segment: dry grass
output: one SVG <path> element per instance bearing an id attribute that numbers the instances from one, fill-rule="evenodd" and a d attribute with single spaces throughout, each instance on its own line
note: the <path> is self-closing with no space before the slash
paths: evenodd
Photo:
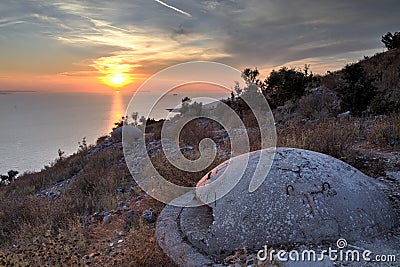
<path id="1" fill-rule="evenodd" d="M 80 152 L 68 158 L 56 161 L 53 166 L 45 169 L 39 173 L 23 175 L 8 186 L 0 187 L 0 260 L 0 266 L 133 266 L 162 266 L 166 264 L 173 266 L 169 259 L 163 254 L 157 245 L 154 237 L 155 225 L 143 221 L 141 217 L 141 211 L 152 208 L 158 213 L 164 205 L 152 200 L 141 201 L 136 207 L 134 203 L 130 208 L 135 210 L 135 219 L 129 232 L 125 232 L 125 224 L 123 212 L 117 213 L 112 223 L 107 224 L 99 220 L 88 224 L 80 218 L 94 218 L 90 215 L 96 212 L 115 209 L 121 201 L 127 202 L 135 199 L 144 194 L 137 189 L 132 192 L 122 193 L 117 192 L 116 188 L 121 186 L 127 188 L 134 185 L 128 170 L 122 159 L 122 148 L 116 144 L 95 154 L 89 158 L 87 157 L 89 150 Z M 62 188 L 60 197 L 53 199 L 35 195 L 51 183 L 69 178 L 74 174 L 78 173 L 83 168 L 82 172 Z M 124 241 L 123 246 L 110 248 L 110 242 L 116 243 L 121 237 Z M 123 238 L 119 235 L 122 230 Z"/>
<path id="2" fill-rule="evenodd" d="M 84 238 L 83 239 L 84 233 L 79 225 L 79 222 L 71 220 L 65 220 L 64 223 L 71 227 L 65 233 L 61 232 L 55 234 L 48 230 L 44 232 L 42 227 L 34 227 L 31 225 L 26 224 L 21 227 L 21 233 L 31 233 L 32 237 L 29 239 L 25 236 L 20 235 L 18 241 L 11 246 L 0 251 L 0 261 L 3 266 L 85 266 L 86 261 L 82 258 L 86 245 L 87 245 Z"/>
<path id="3" fill-rule="evenodd" d="M 165 121 L 158 121 L 158 122 L 147 124 L 146 125 L 145 133 L 150 134 L 147 138 L 146 141 L 160 140 L 161 138 L 161 130 L 163 126 L 164 122 Z"/>
<path id="4" fill-rule="evenodd" d="M 295 121 L 278 128 L 277 132 L 278 136 L 278 146 L 287 147 L 293 147 L 305 149 L 327 154 L 340 159 L 346 157 L 360 136 L 360 126 L 356 121 L 350 120 L 334 120 L 330 120 L 304 123 Z"/>
<path id="5" fill-rule="evenodd" d="M 330 117 L 334 117 L 337 115 L 338 111 L 337 97 L 333 95 L 325 93 L 326 94 L 312 94 L 304 96 L 298 101 L 298 110 L 297 112 L 300 116 L 309 120 L 321 119 L 325 119 Z"/>
<path id="6" fill-rule="evenodd" d="M 376 118 L 376 119 L 369 122 L 369 130 L 367 134 L 367 139 L 372 146 L 387 149 L 400 150 L 400 113 L 394 113 L 389 116 L 385 116 Z"/>
<path id="7" fill-rule="evenodd" d="M 21 234 L 17 236 L 17 241 L 8 247 L 3 247 L 0 251 L 0 262 L 1 266 L 167 266 L 174 266 L 173 262 L 165 256 L 159 248 L 154 237 L 155 233 L 155 228 L 153 224 L 145 223 L 138 214 L 134 225 L 130 228 L 129 232 L 121 234 L 121 230 L 124 224 L 123 217 L 116 217 L 111 224 L 101 223 L 90 228 L 84 225 L 77 219 L 67 219 L 63 220 L 65 227 L 56 231 L 45 230 L 44 227 L 25 225 L 21 227 Z M 160 211 L 163 205 L 150 199 L 147 204 L 143 202 L 137 213 L 149 207 L 153 207 L 155 211 Z M 30 233 L 29 237 L 25 236 L 26 233 Z M 118 240 L 124 241 L 118 244 Z M 113 242 L 113 246 L 109 245 Z"/>
<path id="8" fill-rule="evenodd" d="M 152 208 L 158 214 L 165 205 L 147 197 L 135 185 L 122 158 L 122 147 L 117 143 L 88 157 L 91 147 L 68 158 L 56 161 L 52 166 L 38 173 L 23 175 L 9 186 L 0 187 L 0 243 L 0 265 L 11 266 L 41 265 L 40 266 L 165 266 L 173 266 L 172 262 L 162 252 L 155 241 L 155 225 L 148 223 L 141 218 L 142 211 Z M 165 164 L 165 158 L 161 152 L 155 154 L 154 163 L 165 177 L 173 177 L 174 183 L 192 186 L 212 168 L 219 164 L 217 159 L 205 172 L 197 173 L 183 172 L 169 164 Z M 121 201 L 131 204 L 129 209 L 134 210 L 135 217 L 127 233 L 124 211 L 112 213 L 112 222 L 94 221 L 92 213 L 107 210 L 114 210 Z M 74 174 L 78 175 L 62 188 L 60 198 L 37 197 L 37 193 L 55 182 L 71 178 Z M 181 144 L 196 146 L 197 138 L 182 138 Z M 116 188 L 121 186 L 127 188 L 134 187 L 133 191 L 122 193 L 117 192 Z M 192 159 L 200 157 L 198 151 L 187 152 L 186 157 Z M 195 129 L 197 125 L 188 125 L 188 134 Z M 204 129 L 204 136 L 210 135 L 210 131 Z M 83 216 L 92 223 L 87 224 L 87 220 L 82 220 Z M 124 241 L 117 245 L 119 239 Z M 116 244 L 110 248 L 110 243 Z"/>
<path id="9" fill-rule="evenodd" d="M 191 187 L 196 186 L 197 182 L 205 175 L 215 167 L 224 161 L 223 158 L 216 157 L 209 166 L 205 169 L 199 172 L 190 172 L 181 170 L 171 164 L 166 158 L 163 152 L 156 152 L 154 158 L 151 159 L 154 166 L 158 173 L 166 179 L 171 182 L 178 185 L 183 186 L 187 186 Z M 190 160 L 194 160 L 200 158 L 200 153 L 195 151 L 191 153 L 183 153 L 186 158 Z"/>

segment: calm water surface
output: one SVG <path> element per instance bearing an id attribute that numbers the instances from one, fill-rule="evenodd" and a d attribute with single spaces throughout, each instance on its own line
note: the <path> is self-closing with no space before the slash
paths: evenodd
<path id="1" fill-rule="evenodd" d="M 13 169 L 21 172 L 39 170 L 59 156 L 57 152 L 59 148 L 67 155 L 71 154 L 77 150 L 79 141 L 86 136 L 87 144 L 94 144 L 98 137 L 110 133 L 114 122 L 118 121 L 124 114 L 132 95 L 112 93 L 107 94 L 83 93 L 17 92 L 19 93 L 0 94 L 0 174 L 5 174 L 8 170 Z M 169 113 L 164 109 L 174 107 L 181 102 L 182 95 L 171 95 L 166 96 L 154 109 L 151 116 L 157 119 L 166 117 Z M 133 108 L 141 115 L 145 114 L 147 104 L 146 100 L 151 92 L 135 96 L 142 99 L 142 105 Z M 221 98 L 225 95 L 219 94 L 212 97 Z"/>

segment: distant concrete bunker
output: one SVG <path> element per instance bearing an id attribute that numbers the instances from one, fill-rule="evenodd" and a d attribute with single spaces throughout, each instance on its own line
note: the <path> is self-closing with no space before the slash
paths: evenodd
<path id="1" fill-rule="evenodd" d="M 243 176 L 238 183 L 228 194 L 212 203 L 195 208 L 183 208 L 180 214 L 178 224 L 183 238 L 199 251 L 215 258 L 221 259 L 244 246 L 257 251 L 266 244 L 270 246 L 295 243 L 306 244 L 319 244 L 325 241 L 334 242 L 340 238 L 344 238 L 349 241 L 370 240 L 377 236 L 381 236 L 398 224 L 396 215 L 388 199 L 378 187 L 376 181 L 346 163 L 326 155 L 310 151 L 291 148 L 277 148 L 274 161 L 270 171 L 259 188 L 252 193 L 247 190 L 261 153 L 257 151 L 249 153 L 250 160 Z M 196 193 L 197 201 L 204 203 L 208 184 L 216 180 L 228 165 L 223 163 L 215 168 L 210 175 L 206 175 L 197 186 Z M 237 164 L 244 159 L 243 155 L 231 159 L 230 164 Z M 164 224 L 160 223 L 157 232 L 159 238 Z M 162 245 L 159 240 L 160 245 L 168 255 L 169 249 Z M 165 210 L 172 209 L 168 205 Z"/>

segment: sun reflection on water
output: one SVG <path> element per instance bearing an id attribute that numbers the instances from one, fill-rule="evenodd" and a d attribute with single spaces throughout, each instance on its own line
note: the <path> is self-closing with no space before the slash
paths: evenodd
<path id="1" fill-rule="evenodd" d="M 115 125 L 113 124 L 121 120 L 124 115 L 124 107 L 122 99 L 122 93 L 121 95 L 120 91 L 115 91 L 113 95 L 112 107 L 111 108 L 109 116 L 109 122 L 108 129 L 111 130 Z"/>

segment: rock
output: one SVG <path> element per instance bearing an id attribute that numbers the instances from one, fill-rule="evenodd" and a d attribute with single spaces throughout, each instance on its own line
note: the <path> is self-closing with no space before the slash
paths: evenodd
<path id="1" fill-rule="evenodd" d="M 339 238 L 344 237 L 349 241 L 362 240 L 371 240 L 375 237 L 387 232 L 398 224 L 398 219 L 387 198 L 379 189 L 376 181 L 346 163 L 326 155 L 310 151 L 290 148 L 278 148 L 270 171 L 261 185 L 256 191 L 250 193 L 248 189 L 252 175 L 259 161 L 260 154 L 267 157 L 269 153 L 261 154 L 259 150 L 248 154 L 250 160 L 243 176 L 237 184 L 228 194 L 208 205 L 212 210 L 213 222 L 205 226 L 208 231 L 189 234 L 192 244 L 213 257 L 220 258 L 231 254 L 245 245 L 252 250 L 256 250 L 266 244 L 270 246 L 295 243 L 301 244 L 306 243 L 319 244 L 325 241 L 336 242 Z M 204 203 L 209 196 L 213 196 L 215 192 L 208 192 L 206 184 L 217 180 L 229 164 L 224 163 L 213 169 L 211 178 L 206 175 L 198 185 L 196 190 L 197 198 Z M 239 165 L 246 157 L 243 155 L 230 159 L 230 163 Z M 197 216 L 205 217 L 204 213 L 199 211 L 188 217 L 192 220 Z M 181 225 L 187 213 L 182 212 Z"/>
<path id="2" fill-rule="evenodd" d="M 386 171 L 387 180 L 388 179 L 392 181 L 396 181 L 400 182 L 400 171 Z"/>
<path id="3" fill-rule="evenodd" d="M 117 192 L 121 193 L 125 193 L 126 191 L 126 189 L 124 187 L 120 186 L 121 187 L 117 187 L 116 190 Z"/>
<path id="4" fill-rule="evenodd" d="M 128 210 L 130 211 L 125 212 L 124 217 L 125 221 L 128 223 L 130 223 L 134 221 L 134 211 L 132 210 Z"/>
<path id="5" fill-rule="evenodd" d="M 132 125 L 124 125 L 124 126 L 114 129 L 112 133 L 111 134 L 111 139 L 113 143 L 118 143 L 123 141 L 128 143 L 135 142 L 139 140 L 144 136 L 142 131 L 138 128 Z"/>
<path id="6" fill-rule="evenodd" d="M 114 129 L 112 133 L 111 134 L 111 140 L 113 143 L 117 143 L 122 142 L 122 128 L 124 127 L 119 127 L 115 129 Z"/>
<path id="7" fill-rule="evenodd" d="M 118 203 L 118 207 L 124 208 L 125 206 L 126 208 L 126 203 L 123 201 L 119 201 Z"/>
<path id="8" fill-rule="evenodd" d="M 192 246 L 184 239 L 177 223 L 181 214 L 182 208 L 168 205 L 162 210 L 158 219 L 156 231 L 156 235 L 157 241 L 163 252 L 167 254 L 178 266 L 213 266 L 213 260 L 201 253 L 194 247 Z"/>
<path id="9" fill-rule="evenodd" d="M 107 215 L 103 217 L 103 222 L 106 223 L 106 224 L 111 222 L 112 216 L 111 214 Z"/>
<path id="10" fill-rule="evenodd" d="M 144 135 L 142 131 L 138 128 L 132 125 L 126 125 L 121 128 L 123 128 L 122 135 L 122 141 L 126 144 L 132 144 L 144 138 Z"/>
<path id="11" fill-rule="evenodd" d="M 145 210 L 142 215 L 142 218 L 146 220 L 146 221 L 150 223 L 154 223 L 155 222 L 157 218 L 156 219 L 156 214 L 154 213 L 152 209 L 148 210 Z"/>
<path id="12" fill-rule="evenodd" d="M 277 111 L 281 111 L 284 110 L 285 106 L 278 106 L 276 109 Z"/>
<path id="13" fill-rule="evenodd" d="M 112 212 L 109 210 L 105 211 L 103 211 L 98 213 L 98 216 L 103 217 L 108 215 Z"/>
<path id="14" fill-rule="evenodd" d="M 90 224 L 91 221 L 90 220 L 87 216 L 84 215 L 80 217 L 80 221 L 85 224 Z"/>
<path id="15" fill-rule="evenodd" d="M 194 149 L 193 146 L 186 146 L 184 147 L 180 147 L 180 150 L 183 151 L 192 151 Z"/>
<path id="16" fill-rule="evenodd" d="M 100 212 L 94 212 L 92 215 L 93 219 L 97 220 L 98 221 L 104 221 L 104 218 L 111 214 L 111 211 L 104 211 Z"/>
<path id="17" fill-rule="evenodd" d="M 351 113 L 349 112 L 351 111 L 348 111 L 344 112 L 340 114 L 337 115 L 337 118 L 344 118 L 349 117 Z"/>

